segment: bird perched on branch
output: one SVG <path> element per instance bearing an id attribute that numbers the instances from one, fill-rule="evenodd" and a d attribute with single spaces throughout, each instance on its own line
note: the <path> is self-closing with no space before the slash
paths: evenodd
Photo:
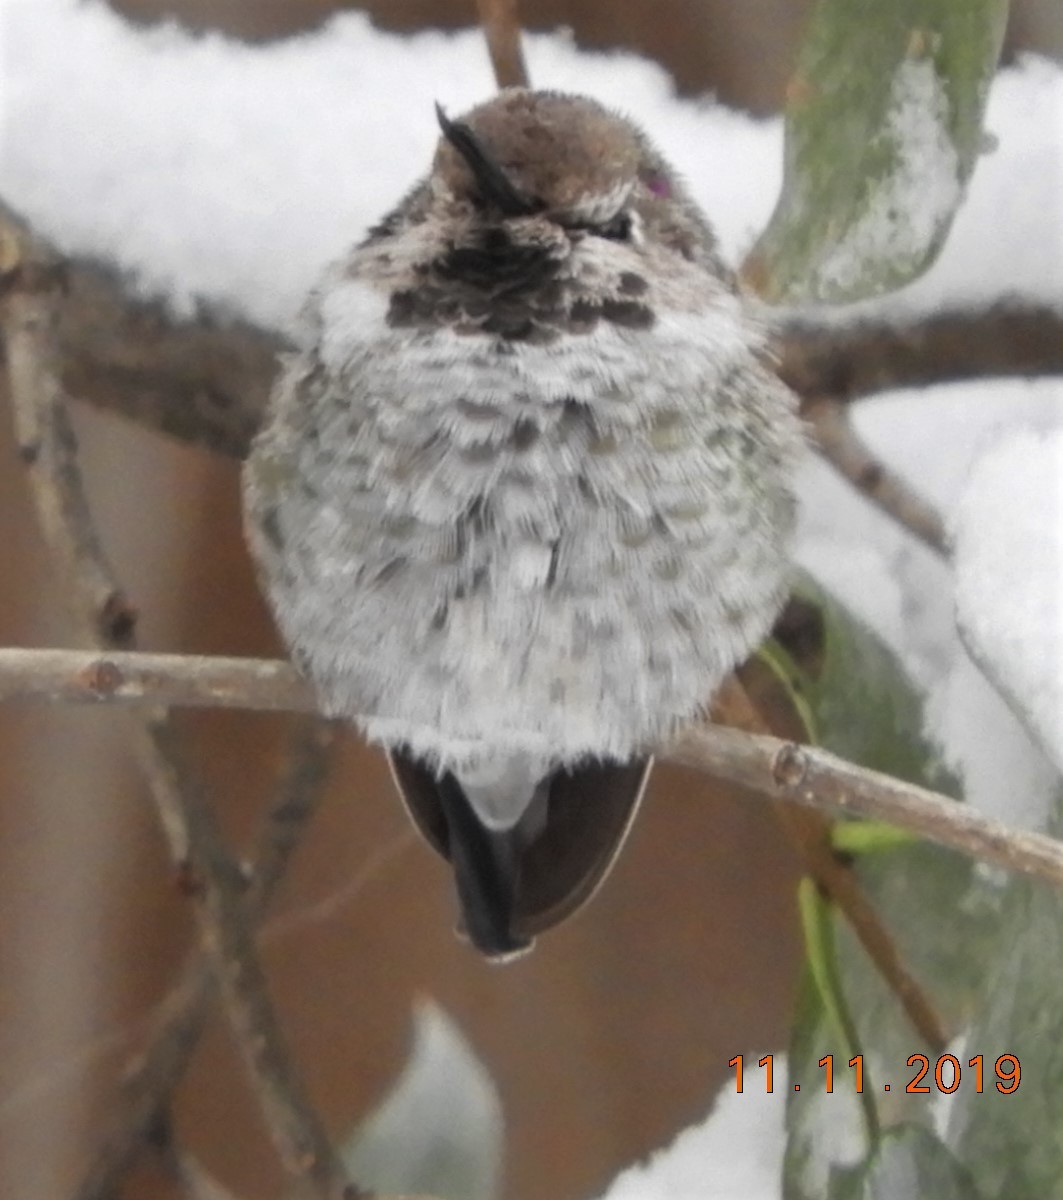
<path id="1" fill-rule="evenodd" d="M 452 120 L 437 109 L 442 134 L 430 173 L 320 284 L 308 303 L 300 348 L 287 362 L 244 473 L 248 535 L 280 629 L 330 714 L 351 718 L 389 753 L 395 778 L 416 825 L 453 865 L 466 935 L 488 957 L 511 957 L 589 898 L 610 867 L 639 803 L 653 748 L 700 714 L 725 676 L 767 633 L 784 600 L 793 503 L 790 482 L 800 440 L 794 402 L 765 361 L 763 330 L 718 254 L 713 232 L 671 169 L 636 126 L 587 98 L 515 88 Z"/>

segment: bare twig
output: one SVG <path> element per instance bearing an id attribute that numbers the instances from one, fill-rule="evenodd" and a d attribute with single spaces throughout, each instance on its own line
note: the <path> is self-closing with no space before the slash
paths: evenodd
<path id="1" fill-rule="evenodd" d="M 481 23 L 485 34 L 498 88 L 529 86 L 529 78 L 521 46 L 521 30 L 517 0 L 477 0 Z"/>
<path id="2" fill-rule="evenodd" d="M 1039 834 L 1011 829 L 945 796 L 856 765 L 818 748 L 799 746 L 785 740 L 713 726 L 701 726 L 686 732 L 660 755 L 661 759 L 687 766 L 742 785 L 771 798 L 860 815 L 897 826 L 980 861 L 1039 878 L 1058 886 L 1063 885 L 1063 842 Z"/>
<path id="3" fill-rule="evenodd" d="M 172 1122 L 164 1117 L 150 1133 L 150 1140 L 160 1165 L 186 1200 L 237 1200 L 234 1194 L 219 1183 L 193 1155 L 183 1150 L 174 1142 Z"/>
<path id="4" fill-rule="evenodd" d="M 104 1031 L 60 1058 L 42 1066 L 31 1076 L 0 1097 L 0 1126 L 16 1114 L 47 1100 L 98 1062 L 140 1041 L 148 1048 L 130 1061 L 123 1084 L 123 1106 L 111 1134 L 126 1144 L 130 1140 L 126 1126 L 141 1121 L 149 1132 L 155 1127 L 144 1117 L 135 1117 L 136 1077 L 142 1074 L 144 1102 L 150 1114 L 152 1098 L 168 1092 L 180 1069 L 166 1066 L 168 1055 L 182 1062 L 186 1054 L 179 1029 L 171 1027 L 195 1006 L 195 996 L 214 982 L 200 953 L 194 951 L 187 960 L 179 981 L 149 1015 Z M 368 889 L 379 882 L 419 840 L 413 828 L 409 825 L 370 851 L 336 890 L 287 910 L 263 923 L 258 940 L 263 947 L 282 943 L 316 925 L 328 922 L 356 903 Z M 113 1194 L 126 1167 L 116 1165 L 110 1179 L 98 1174 L 96 1190 L 88 1189 L 88 1180 L 76 1194 L 79 1200 L 100 1200 Z M 290 826 L 292 815 L 291 791 L 280 787 L 275 808 L 280 826 Z M 297 759 L 289 754 L 288 778 L 307 772 L 295 765 Z M 247 899 L 252 903 L 258 877 L 257 873 Z M 286 838 L 279 831 L 274 843 L 282 844 Z M 177 1046 L 169 1051 L 166 1045 L 175 1041 Z"/>
<path id="5" fill-rule="evenodd" d="M 317 703 L 310 687 L 290 663 L 274 660 L 118 652 L 107 654 L 80 651 L 0 648 L 0 700 L 31 700 L 67 703 L 107 703 L 137 706 L 155 704 L 173 707 L 251 708 L 257 711 L 317 712 Z"/>
<path id="6" fill-rule="evenodd" d="M 200 1038 L 213 992 L 214 976 L 209 963 L 199 951 L 190 952 L 178 981 L 152 1017 L 144 1051 L 126 1067 L 118 1108 L 94 1153 L 92 1163 L 78 1189 L 75 1200 L 104 1200 L 112 1194 L 144 1145 L 147 1134 L 165 1110 Z M 260 919 L 298 841 L 318 805 L 327 776 L 336 727 L 313 717 L 300 717 L 290 733 L 284 760 L 287 766 L 259 835 L 254 875 L 245 901 L 250 921 Z"/>
<path id="7" fill-rule="evenodd" d="M 187 890 L 197 901 L 202 941 L 212 961 L 238 1047 L 250 1071 L 256 1096 L 283 1164 L 291 1177 L 310 1179 L 328 1200 L 352 1200 L 358 1193 L 349 1182 L 294 1069 L 288 1047 L 269 998 L 268 987 L 254 947 L 243 903 L 247 880 L 223 850 L 209 807 L 186 767 L 181 766 L 181 752 L 171 723 L 160 723 L 150 730 L 151 745 L 161 751 L 153 767 L 153 791 L 169 790 L 166 807 L 182 815 L 181 833 L 189 848 L 184 873 Z"/>
<path id="8" fill-rule="evenodd" d="M 224 1187 L 211 1175 L 203 1167 L 195 1158 L 186 1152 L 176 1151 L 176 1172 L 177 1180 L 188 1200 L 238 1200 L 234 1193 Z"/>
<path id="9" fill-rule="evenodd" d="M 824 458 L 860 492 L 942 557 L 948 557 L 949 547 L 944 521 L 934 507 L 916 493 L 881 461 L 861 440 L 854 429 L 848 407 L 835 399 L 818 399 L 805 406 L 804 410 L 817 445 Z"/>
<path id="10" fill-rule="evenodd" d="M 830 811 L 849 811 L 904 828 L 974 858 L 1063 885 L 1063 842 L 1036 834 L 1012 830 L 947 797 L 848 762 L 823 750 L 797 746 L 784 740 L 715 726 L 698 726 L 655 754 L 660 761 L 670 761 L 745 785 L 761 794 Z M 274 687 L 261 707 L 304 711 L 307 700 L 306 684 L 294 669 L 277 662 Z M 240 688 L 240 672 L 246 665 L 248 685 L 243 708 L 255 709 L 263 659 L 228 659 L 228 689 Z M 187 672 L 180 685 L 186 703 L 209 707 L 214 703 L 210 689 L 196 693 L 194 672 Z M 795 781 L 791 762 L 805 772 Z M 85 655 L 85 664 L 95 660 L 96 656 Z"/>
<path id="11" fill-rule="evenodd" d="M 164 710 L 150 710 L 138 721 L 136 747 L 174 858 L 192 881 L 202 941 L 213 961 L 225 997 L 228 1016 L 256 1084 L 257 1094 L 285 1168 L 294 1179 L 309 1178 L 329 1200 L 356 1195 L 294 1072 L 251 941 L 243 907 L 245 880 L 224 852 L 208 807 L 183 761 Z M 4 321 L 10 391 L 20 452 L 30 468 L 31 487 L 45 537 L 60 572 L 81 637 L 86 643 L 107 648 L 131 644 L 134 618 L 98 541 L 84 493 L 74 438 L 57 372 L 58 275 L 52 264 L 21 252 L 4 256 L 9 272 Z"/>
<path id="12" fill-rule="evenodd" d="M 865 892 L 852 864 L 842 859 L 832 845 L 833 820 L 827 812 L 777 800 L 774 805 L 777 816 L 793 841 L 807 872 L 823 895 L 829 899 L 847 922 L 861 945 L 897 998 L 916 1031 L 927 1046 L 939 1053 L 945 1048 L 946 1039 L 943 1026 L 930 998 L 902 960 L 895 940 Z M 714 701 L 713 716 L 721 710 L 727 714 L 726 725 L 754 734 L 771 734 L 767 721 L 736 674 L 725 681 Z"/>

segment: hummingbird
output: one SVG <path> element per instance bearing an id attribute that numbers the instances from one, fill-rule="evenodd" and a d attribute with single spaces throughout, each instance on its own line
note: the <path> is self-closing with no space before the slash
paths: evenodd
<path id="1" fill-rule="evenodd" d="M 586 902 L 609 872 L 639 806 L 655 748 L 702 715 L 719 684 L 767 634 L 787 595 L 787 545 L 794 521 L 793 477 L 801 440 L 795 400 L 772 371 L 763 321 L 720 255 L 714 233 L 678 176 L 635 124 L 587 97 L 509 88 L 455 120 L 436 105 L 441 134 L 429 174 L 322 278 L 305 305 L 295 352 L 287 357 L 244 471 L 248 542 L 281 633 L 328 714 L 352 720 L 388 753 L 394 779 L 416 827 L 453 868 L 463 933 L 488 959 L 510 959 Z"/>

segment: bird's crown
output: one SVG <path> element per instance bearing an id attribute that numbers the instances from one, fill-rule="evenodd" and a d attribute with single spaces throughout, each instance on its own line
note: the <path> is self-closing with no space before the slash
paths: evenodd
<path id="1" fill-rule="evenodd" d="M 434 159 L 433 184 L 437 192 L 512 216 L 543 214 L 563 223 L 605 223 L 619 211 L 639 184 L 658 197 L 667 195 L 668 182 L 637 127 L 589 98 L 553 92 L 510 88 L 453 122 L 438 109 L 443 134 Z"/>

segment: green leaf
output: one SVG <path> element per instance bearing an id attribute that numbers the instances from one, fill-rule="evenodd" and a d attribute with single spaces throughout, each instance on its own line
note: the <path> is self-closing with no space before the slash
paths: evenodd
<path id="1" fill-rule="evenodd" d="M 812 15 L 789 88 L 786 114 L 783 187 L 775 212 L 743 269 L 747 278 L 768 300 L 845 302 L 895 289 L 921 274 L 938 254 L 982 147 L 982 122 L 988 88 L 998 59 L 1007 17 L 1007 0 L 820 0 Z"/>
<path id="2" fill-rule="evenodd" d="M 832 905 L 822 897 L 812 879 L 804 879 L 799 886 L 799 905 L 808 961 L 808 968 L 833 1033 L 833 1038 L 844 1050 L 837 1062 L 847 1064 L 862 1053 L 855 1023 L 848 1006 L 838 961 L 835 934 L 835 912 Z M 856 1093 L 869 1143 L 876 1144 L 880 1133 L 877 1111 L 870 1088 L 862 1088 Z"/>
<path id="3" fill-rule="evenodd" d="M 923 732 L 921 698 L 888 646 L 807 573 L 798 573 L 788 605 L 769 640 L 741 671 L 741 678 L 756 706 L 782 736 L 814 743 L 861 765 L 958 797 L 959 783 L 945 768 L 938 753 Z"/>
<path id="4" fill-rule="evenodd" d="M 834 941 L 831 995 L 824 995 L 823 930 L 814 935 L 790 1046 L 784 1193 L 788 1200 L 823 1200 L 840 1172 L 863 1169 L 874 1151 L 874 1126 L 887 1130 L 900 1124 L 931 1128 L 932 1097 L 905 1091 L 916 1070 L 907 1066 L 908 1056 L 922 1051 L 934 1062 L 936 1052 L 921 1044 L 901 1008 L 843 919 L 833 914 Z M 887 646 L 818 585 L 808 578 L 799 581 L 795 600 L 776 632 L 779 645 L 776 660 L 787 668 L 771 677 L 799 691 L 826 748 L 867 766 L 949 793 L 959 789 L 922 732 L 922 699 Z M 997 945 L 999 893 L 967 858 L 874 822 L 842 821 L 835 826 L 834 840 L 858 854 L 856 865 L 862 885 L 898 945 L 903 961 L 930 995 L 940 1014 L 952 1028 L 968 1018 Z M 864 1091 L 858 1103 L 848 1062 L 857 1052 L 863 1054 Z M 826 1096 L 820 1059 L 834 1054 L 834 1093 Z M 843 1032 L 836 1015 L 838 993 L 851 1018 L 856 1033 Z M 875 1121 L 867 1121 L 866 1106 L 874 1105 Z"/>
<path id="5" fill-rule="evenodd" d="M 847 1064 L 852 1054 L 835 1019 L 831 1018 L 820 987 L 814 980 L 812 968 L 807 965 L 799 987 L 796 1013 L 787 1060 L 788 1065 L 786 1122 L 787 1136 L 783 1168 L 783 1200 L 823 1200 L 837 1166 L 863 1161 L 869 1150 L 867 1118 L 855 1091 Z M 834 1089 L 827 1093 L 825 1069 L 818 1064 L 830 1055 L 833 1060 Z"/>
<path id="6" fill-rule="evenodd" d="M 453 1021 L 432 1001 L 424 1001 L 414 1010 L 414 1043 L 409 1060 L 391 1092 L 354 1133 L 340 1152 L 351 1176 L 360 1187 L 384 1194 L 429 1195 L 445 1200 L 496 1200 L 500 1193 L 503 1128 L 501 1106 L 493 1081 Z"/>
<path id="7" fill-rule="evenodd" d="M 836 852 L 856 855 L 899 849 L 915 845 L 920 839 L 910 831 L 878 821 L 868 820 L 855 821 L 849 820 L 836 823 L 831 834 L 831 845 Z"/>

